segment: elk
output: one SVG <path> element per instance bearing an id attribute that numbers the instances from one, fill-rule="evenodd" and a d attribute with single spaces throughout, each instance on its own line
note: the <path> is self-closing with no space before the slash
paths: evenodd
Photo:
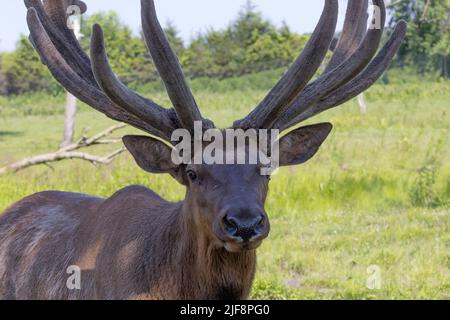
<path id="1" fill-rule="evenodd" d="M 269 179 L 259 173 L 260 164 L 174 164 L 171 158 L 173 142 L 170 135 L 179 128 L 192 131 L 194 122 L 201 122 L 203 130 L 215 129 L 214 123 L 202 116 L 176 57 L 157 19 L 154 0 L 141 0 L 142 22 L 144 38 L 173 106 L 169 110 L 127 88 L 114 74 L 108 61 L 101 27 L 94 24 L 89 58 L 81 48 L 73 33 L 66 25 L 66 9 L 69 4 L 77 4 L 85 13 L 86 5 L 79 0 L 25 0 L 31 42 L 57 81 L 79 99 L 110 118 L 126 123 L 145 132 L 148 136 L 124 136 L 123 141 L 141 169 L 150 173 L 169 174 L 186 188 L 185 201 L 171 204 L 152 191 L 140 186 L 129 186 L 106 199 L 80 194 L 51 191 L 36 194 L 22 200 L 7 209 L 0 219 L 0 297 L 7 299 L 245 299 L 249 296 L 256 267 L 256 250 L 269 233 L 269 219 L 264 207 L 268 191 Z M 250 114 L 232 125 L 231 129 L 279 129 L 280 166 L 298 165 L 312 158 L 332 130 L 330 122 L 291 129 L 299 123 L 331 108 L 339 106 L 369 88 L 385 71 L 399 48 L 405 35 L 406 23 L 400 21 L 385 45 L 379 51 L 386 15 L 384 0 L 372 0 L 373 4 L 382 10 L 371 19 L 379 19 L 380 28 L 367 28 L 368 0 L 349 0 L 343 30 L 331 59 L 321 75 L 315 76 L 324 60 L 334 37 L 338 14 L 338 0 L 325 0 L 324 8 L 319 22 L 302 52 L 276 85 Z M 78 266 L 81 272 L 81 287 L 73 291 L 67 287 L 68 266 Z"/>

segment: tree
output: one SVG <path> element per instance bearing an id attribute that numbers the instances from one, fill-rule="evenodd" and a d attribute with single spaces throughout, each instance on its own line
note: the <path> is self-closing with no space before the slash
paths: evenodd
<path id="1" fill-rule="evenodd" d="M 8 94 L 18 94 L 30 91 L 45 90 L 47 91 L 58 88 L 56 83 L 51 76 L 48 70 L 42 63 L 38 54 L 37 54 L 28 38 L 22 35 L 16 45 L 15 51 L 3 54 L 2 61 L 2 72 L 6 82 L 4 90 Z"/>
<path id="2" fill-rule="evenodd" d="M 123 82 L 131 87 L 135 87 L 136 85 L 158 80 L 158 75 L 144 41 L 142 33 L 136 36 L 130 28 L 122 22 L 116 12 L 111 11 L 106 13 L 102 12 L 87 16 L 83 16 L 82 32 L 85 36 L 81 42 L 84 49 L 88 52 L 90 45 L 90 39 L 92 32 L 92 24 L 97 23 L 103 27 L 106 46 L 110 62 L 114 71 Z M 175 26 L 169 22 L 165 31 L 168 38 L 174 49 L 179 55 L 183 55 L 184 45 L 182 39 L 178 36 L 178 32 Z"/>
<path id="3" fill-rule="evenodd" d="M 267 69 L 267 65 L 271 68 L 276 68 L 286 66 L 291 63 L 307 43 L 309 37 L 296 35 L 285 25 L 280 31 L 273 27 L 269 28 L 266 33 L 260 35 L 255 32 L 253 33 L 254 41 L 246 50 L 245 55 L 244 64 L 252 67 L 251 72 L 255 72 Z"/>
<path id="4" fill-rule="evenodd" d="M 440 70 L 443 76 L 447 76 L 448 72 L 447 68 L 449 56 L 448 50 L 449 34 L 449 24 L 450 6 L 448 0 L 402 0 L 393 2 L 390 6 L 392 12 L 391 25 L 395 24 L 401 19 L 406 20 L 409 24 L 404 46 L 400 50 L 397 56 L 397 63 L 401 66 L 415 66 L 420 73 L 424 73 L 428 71 Z"/>
<path id="5" fill-rule="evenodd" d="M 270 21 L 263 18 L 261 12 L 257 11 L 255 6 L 252 1 L 247 1 L 246 5 L 243 8 L 238 14 L 238 16 L 236 20 L 232 22 L 228 30 L 234 40 L 244 46 L 248 47 L 253 43 L 255 39 L 255 35 L 263 35 L 268 33 L 275 28 Z"/>
<path id="6" fill-rule="evenodd" d="M 106 13 L 102 12 L 87 16 L 83 16 L 82 29 L 84 36 L 81 42 L 84 49 L 88 52 L 90 47 L 90 40 L 92 32 L 92 27 L 94 23 L 100 24 L 104 31 L 106 47 L 110 62 L 114 71 L 125 84 L 132 84 L 138 82 L 143 83 L 156 80 L 156 73 L 146 48 L 140 37 L 134 35 L 130 28 L 121 22 L 117 13 L 111 11 Z"/>
<path id="7" fill-rule="evenodd" d="M 441 33 L 441 38 L 437 44 L 434 47 L 432 52 L 440 58 L 442 62 L 442 76 L 448 79 L 449 75 L 450 53 L 450 2 L 447 2 L 446 15 L 447 13 L 447 19 L 442 22 Z"/>
<path id="8" fill-rule="evenodd" d="M 263 18 L 262 14 L 258 12 L 252 2 L 248 1 L 246 6 L 240 11 L 236 19 L 224 30 L 209 30 L 205 33 L 197 35 L 185 51 L 182 60 L 186 66 L 187 74 L 192 77 L 205 76 L 222 78 L 286 66 L 292 62 L 305 45 L 309 37 L 296 35 L 284 24 L 280 29 L 268 20 Z"/>
<path id="9" fill-rule="evenodd" d="M 8 93 L 8 89 L 6 77 L 3 66 L 3 54 L 0 53 L 0 95 L 5 95 Z"/>
<path id="10" fill-rule="evenodd" d="M 181 56 L 184 52 L 185 48 L 183 40 L 179 35 L 179 31 L 175 25 L 172 21 L 168 21 L 165 28 L 164 29 L 166 35 L 172 47 L 177 55 L 177 56 Z"/>
<path id="11" fill-rule="evenodd" d="M 75 132 L 75 125 L 77 109 L 77 101 L 76 97 L 69 92 L 67 92 L 66 104 L 65 111 L 65 117 L 63 134 L 63 138 L 61 144 L 62 148 L 66 147 L 73 143 Z M 77 39 L 78 40 L 82 39 L 83 35 L 81 32 L 81 15 L 73 15 L 71 21 L 72 29 Z"/>

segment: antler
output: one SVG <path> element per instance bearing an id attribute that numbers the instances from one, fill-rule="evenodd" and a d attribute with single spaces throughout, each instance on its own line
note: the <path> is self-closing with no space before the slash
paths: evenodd
<path id="1" fill-rule="evenodd" d="M 208 120 L 202 118 L 202 117 L 192 93 L 186 81 L 177 56 L 172 49 L 159 22 L 156 14 L 155 5 L 153 0 L 141 0 L 142 14 L 142 23 L 144 36 L 148 48 L 159 73 L 166 87 L 169 96 L 177 113 L 179 119 L 184 128 L 192 128 L 194 121 L 202 121 L 205 129 L 214 127 L 213 123 Z"/>
<path id="2" fill-rule="evenodd" d="M 78 5 L 83 13 L 87 9 L 84 2 L 76 0 L 25 0 L 28 11 L 27 19 L 31 34 L 31 39 L 41 58 L 58 81 L 70 92 L 84 102 L 113 119 L 121 121 L 169 141 L 173 131 L 181 127 L 192 130 L 194 121 L 202 121 L 204 129 L 215 127 L 212 122 L 203 118 L 182 71 L 180 64 L 158 21 L 153 0 L 141 0 L 143 32 L 147 45 L 175 109 L 166 109 L 128 89 L 115 75 L 108 61 L 101 27 L 95 24 L 91 41 L 91 61 L 81 48 L 73 32 L 66 25 L 66 10 L 69 5 Z M 333 40 L 338 14 L 338 0 L 325 0 L 325 6 L 319 22 L 307 45 L 288 71 L 257 107 L 245 119 L 235 122 L 234 128 L 276 128 L 283 131 L 317 114 L 346 102 L 370 87 L 384 72 L 398 50 L 406 31 L 406 22 L 400 21 L 390 39 L 374 59 L 382 38 L 386 16 L 384 0 L 372 0 L 380 15 L 373 17 L 374 25 L 379 24 L 381 28 L 371 28 L 366 32 L 368 0 L 349 0 L 343 32 L 338 42 L 334 44 L 334 53 L 324 72 L 314 81 L 309 83 L 324 59 Z"/>
<path id="3" fill-rule="evenodd" d="M 337 44 L 333 51 L 334 53 L 324 72 L 326 73 L 332 70 L 348 58 L 357 50 L 364 37 L 367 27 L 367 19 L 368 1 L 364 0 L 362 1 L 357 1 L 357 5 L 355 4 L 349 3 L 347 7 L 346 20 L 345 18 L 343 29 L 344 31 L 337 40 Z"/>
<path id="4" fill-rule="evenodd" d="M 254 111 L 248 115 L 245 119 L 235 122 L 234 126 L 246 129 L 253 128 L 269 128 L 271 119 L 278 117 L 284 111 L 284 107 L 297 96 L 311 79 L 321 64 L 326 55 L 335 32 L 338 14 L 338 0 L 326 0 L 323 12 L 319 22 L 313 34 L 302 52 L 291 67 L 277 84 L 257 107 Z"/>
<path id="5" fill-rule="evenodd" d="M 181 127 L 193 129 L 193 121 L 198 120 L 204 121 L 206 127 L 213 127 L 212 123 L 203 119 L 186 83 L 177 59 L 170 46 L 156 18 L 153 1 L 142 1 L 142 9 L 146 22 L 144 29 L 149 47 L 164 47 L 164 53 L 158 55 L 151 49 L 156 64 L 162 75 L 175 109 L 166 109 L 128 89 L 116 76 L 109 65 L 105 50 L 102 30 L 98 25 L 94 26 L 91 48 L 92 63 L 79 44 L 72 30 L 67 27 L 67 18 L 66 11 L 69 5 L 77 5 L 83 13 L 87 9 L 85 4 L 78 0 L 43 0 L 25 0 L 25 4 L 28 8 L 27 21 L 31 33 L 30 37 L 36 49 L 56 80 L 75 96 L 84 102 L 112 119 L 127 123 L 169 142 L 173 131 Z M 175 81 L 174 76 L 180 77 Z M 191 98 L 187 100 L 189 92 Z"/>
<path id="6" fill-rule="evenodd" d="M 278 101 L 283 102 L 276 105 L 265 103 L 266 99 L 245 119 L 235 123 L 235 127 L 276 128 L 283 131 L 317 114 L 351 99 L 370 87 L 385 71 L 397 51 L 405 35 L 406 29 L 406 22 L 400 22 L 388 42 L 373 61 L 371 60 L 377 51 L 381 41 L 386 17 L 386 10 L 383 0 L 373 0 L 374 7 L 380 9 L 374 13 L 373 26 L 379 24 L 380 28 L 371 28 L 366 32 L 368 0 L 349 0 L 343 31 L 330 61 L 323 74 L 310 84 L 292 90 L 296 95 L 286 96 L 282 90 L 276 90 L 268 95 L 279 96 Z M 323 56 L 316 57 L 322 62 Z M 296 80 L 290 80 L 293 85 Z M 327 49 L 332 40 L 327 45 Z"/>

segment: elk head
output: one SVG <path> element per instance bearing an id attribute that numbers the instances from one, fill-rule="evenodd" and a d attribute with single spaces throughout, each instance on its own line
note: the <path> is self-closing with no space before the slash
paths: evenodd
<path id="1" fill-rule="evenodd" d="M 166 109 L 130 90 L 115 76 L 108 61 L 101 26 L 95 25 L 93 29 L 90 59 L 81 48 L 73 33 L 66 25 L 66 10 L 68 3 L 62 0 L 26 0 L 32 42 L 53 75 L 67 90 L 84 102 L 113 119 L 127 123 L 153 136 L 127 136 L 123 139 L 126 146 L 142 169 L 152 173 L 167 173 L 187 187 L 186 203 L 199 230 L 203 230 L 208 238 L 232 252 L 256 248 L 269 233 L 269 222 L 264 207 L 269 181 L 268 177 L 260 174 L 261 162 L 234 164 L 210 164 L 188 161 L 181 164 L 173 162 L 172 133 L 178 129 L 184 129 L 194 134 L 194 123 L 200 123 L 202 132 L 216 128 L 213 122 L 202 117 L 193 95 L 185 79 L 179 62 L 158 21 L 153 0 L 141 0 L 143 33 L 149 50 L 173 105 L 173 109 Z M 372 0 L 376 8 L 371 27 L 367 29 L 368 0 L 349 0 L 344 28 L 331 59 L 322 74 L 312 81 L 323 61 L 334 37 L 338 14 L 338 0 L 325 0 L 325 6 L 319 22 L 304 50 L 281 79 L 256 108 L 245 118 L 235 122 L 231 128 L 244 130 L 255 129 L 277 130 L 284 133 L 303 121 L 331 108 L 338 106 L 353 98 L 371 86 L 384 72 L 397 51 L 405 34 L 406 23 L 400 22 L 383 48 L 378 52 L 385 22 L 386 12 L 383 0 Z M 332 129 L 332 124 L 324 123 L 296 129 L 282 136 L 277 142 L 279 146 L 279 166 L 298 165 L 310 159 L 317 151 Z M 70 1 L 75 4 L 85 7 L 80 1 Z M 192 153 L 188 160 L 194 159 L 196 154 Z"/>

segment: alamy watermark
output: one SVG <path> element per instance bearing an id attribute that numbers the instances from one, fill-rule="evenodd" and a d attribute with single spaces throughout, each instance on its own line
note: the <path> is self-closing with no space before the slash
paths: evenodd
<path id="1" fill-rule="evenodd" d="M 373 19 L 370 21 L 368 29 L 369 28 L 370 30 L 377 29 L 375 30 L 380 30 L 383 26 L 380 24 L 382 23 L 381 19 L 382 15 L 381 13 L 382 11 L 380 7 L 376 5 L 371 5 L 371 9 L 373 12 L 373 16 L 372 14 Z"/>
<path id="2" fill-rule="evenodd" d="M 69 290 L 81 290 L 81 270 L 80 266 L 72 265 L 67 268 L 66 273 L 71 276 L 67 277 L 66 286 Z"/>
<path id="3" fill-rule="evenodd" d="M 372 265 L 367 268 L 367 272 L 368 276 L 366 283 L 366 287 L 370 290 L 380 290 L 382 287 L 381 268 L 376 265 Z"/>
<path id="4" fill-rule="evenodd" d="M 172 162 L 177 165 L 186 164 L 229 165 L 238 164 L 261 165 L 261 175 L 271 175 L 279 166 L 279 130 L 253 129 L 246 130 L 238 129 L 228 129 L 224 130 L 216 129 L 210 129 L 203 132 L 202 122 L 197 120 L 194 124 L 194 128 L 193 135 L 188 129 L 178 129 L 174 131 L 171 138 L 172 142 L 177 143 L 172 152 Z"/>
<path id="5" fill-rule="evenodd" d="M 78 40 L 82 38 L 84 36 L 81 32 L 81 22 L 82 12 L 80 7 L 76 5 L 71 5 L 66 8 L 67 19 L 66 23 L 68 28 L 73 31 L 75 35 Z"/>

